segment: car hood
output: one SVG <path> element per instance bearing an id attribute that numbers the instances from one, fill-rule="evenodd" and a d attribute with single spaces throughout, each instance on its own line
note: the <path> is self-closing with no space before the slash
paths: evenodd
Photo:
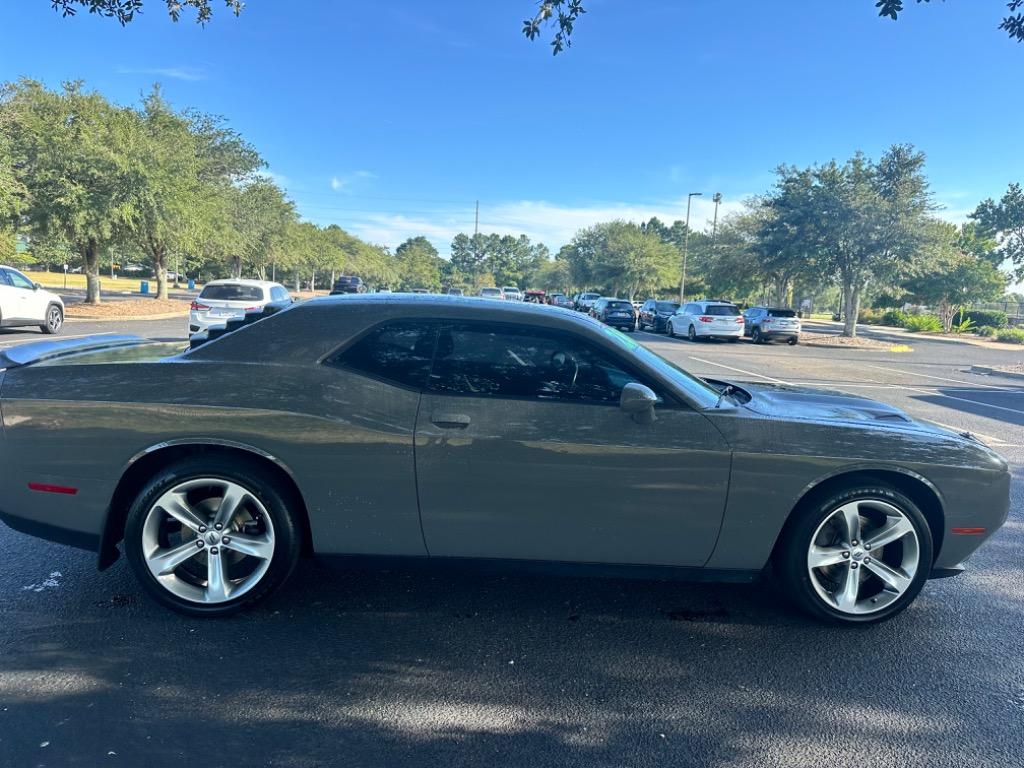
<path id="1" fill-rule="evenodd" d="M 751 400 L 744 406 L 762 415 L 790 420 L 825 421 L 852 423 L 868 422 L 881 426 L 927 432 L 949 436 L 957 433 L 932 424 L 916 420 L 903 411 L 893 406 L 866 398 L 827 390 L 786 385 L 760 384 L 745 384 L 741 387 L 751 394 Z"/>

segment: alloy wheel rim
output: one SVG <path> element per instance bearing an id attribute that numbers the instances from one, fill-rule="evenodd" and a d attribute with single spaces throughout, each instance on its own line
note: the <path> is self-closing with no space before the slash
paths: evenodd
<path id="1" fill-rule="evenodd" d="M 62 322 L 60 313 L 58 309 L 52 308 L 50 311 L 48 319 L 48 324 L 50 329 L 55 331 L 61 326 Z"/>
<path id="2" fill-rule="evenodd" d="M 235 482 L 221 478 L 203 477 L 178 483 L 159 497 L 148 512 L 142 528 L 142 551 L 145 562 L 156 581 L 173 596 L 198 604 L 220 604 L 239 598 L 254 588 L 262 579 L 271 564 L 276 543 L 273 523 L 264 505 L 252 492 Z"/>
<path id="3" fill-rule="evenodd" d="M 906 513 L 890 503 L 877 499 L 861 499 L 844 504 L 827 515 L 812 536 L 807 555 L 807 569 L 816 594 L 828 607 L 848 615 L 867 615 L 883 610 L 898 600 L 911 587 L 920 565 L 920 544 L 916 530 Z"/>

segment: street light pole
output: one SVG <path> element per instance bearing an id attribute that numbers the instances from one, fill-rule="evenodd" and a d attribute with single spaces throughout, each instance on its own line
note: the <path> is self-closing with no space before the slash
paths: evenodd
<path id="1" fill-rule="evenodd" d="M 685 228 L 683 258 L 679 293 L 681 305 L 685 302 L 685 287 L 687 263 L 688 251 L 688 243 L 690 231 L 690 218 L 692 198 L 696 196 L 702 196 L 702 192 L 693 192 L 688 195 L 686 224 Z"/>
<path id="2" fill-rule="evenodd" d="M 720 192 L 713 195 L 713 201 L 715 205 L 713 223 L 712 246 L 712 255 L 714 257 L 717 233 L 717 223 L 719 207 L 722 201 L 722 195 Z"/>

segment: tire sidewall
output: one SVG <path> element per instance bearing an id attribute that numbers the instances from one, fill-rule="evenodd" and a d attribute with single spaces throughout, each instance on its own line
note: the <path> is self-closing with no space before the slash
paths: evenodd
<path id="1" fill-rule="evenodd" d="M 933 543 L 930 528 L 923 514 L 913 501 L 895 489 L 882 485 L 866 485 L 829 494 L 814 501 L 792 519 L 783 532 L 773 565 L 790 598 L 800 607 L 819 620 L 838 625 L 868 625 L 888 620 L 903 610 L 917 597 L 928 578 L 933 560 Z M 915 527 L 920 550 L 918 570 L 910 586 L 896 601 L 878 612 L 864 615 L 851 615 L 842 613 L 824 603 L 815 590 L 807 566 L 807 554 L 811 539 L 821 523 L 839 507 L 851 501 L 871 499 L 885 502 L 899 508 Z"/>
<path id="2" fill-rule="evenodd" d="M 264 600 L 285 581 L 294 569 L 298 559 L 301 537 L 288 507 L 288 502 L 273 484 L 264 479 L 267 473 L 252 462 L 231 457 L 197 456 L 181 460 L 161 470 L 144 486 L 130 507 L 125 527 L 124 548 L 130 566 L 147 593 L 161 605 L 190 616 L 217 616 L 233 613 Z M 187 601 L 168 592 L 151 573 L 143 555 L 141 541 L 142 531 L 148 512 L 159 497 L 170 488 L 187 480 L 206 477 L 228 480 L 243 486 L 262 503 L 274 526 L 275 548 L 270 566 L 259 582 L 242 596 L 223 603 L 208 605 Z"/>

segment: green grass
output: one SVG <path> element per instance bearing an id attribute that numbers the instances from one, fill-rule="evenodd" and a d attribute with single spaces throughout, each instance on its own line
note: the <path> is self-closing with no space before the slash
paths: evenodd
<path id="1" fill-rule="evenodd" d="M 82 273 L 69 273 L 65 276 L 63 272 L 30 272 L 25 273 L 32 280 L 39 283 L 45 288 L 53 290 L 61 290 L 66 287 L 70 289 L 86 289 L 86 275 Z M 150 283 L 150 293 L 156 293 L 156 279 L 122 276 L 115 279 L 110 277 L 109 273 L 105 274 L 100 273 L 100 291 L 139 291 L 141 282 L 145 280 Z M 197 282 L 197 288 L 202 287 Z M 173 287 L 173 281 L 169 285 Z M 187 284 L 182 282 L 183 287 Z"/>

